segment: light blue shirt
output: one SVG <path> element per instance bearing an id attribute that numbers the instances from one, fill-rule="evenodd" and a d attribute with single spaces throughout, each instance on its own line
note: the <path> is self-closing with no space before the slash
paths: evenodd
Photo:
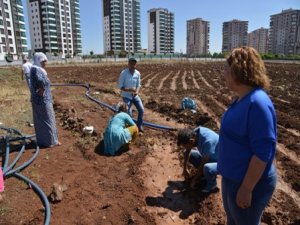
<path id="1" fill-rule="evenodd" d="M 126 127 L 135 125 L 134 121 L 132 119 L 127 113 L 121 112 L 111 118 L 107 127 L 104 134 L 104 151 L 106 154 L 113 155 L 125 144 L 132 140 L 132 139 L 131 135 L 129 131 Z"/>
<path id="2" fill-rule="evenodd" d="M 209 160 L 209 162 L 217 162 L 218 160 L 218 149 L 219 135 L 210 129 L 205 127 L 202 127 L 202 126 L 195 129 L 196 132 L 198 137 L 198 143 L 197 147 L 202 156 L 202 157 L 207 156 L 208 156 Z"/>
<path id="3" fill-rule="evenodd" d="M 128 68 L 126 69 L 125 69 L 121 72 L 118 84 L 118 86 L 120 89 L 125 88 L 139 88 L 141 85 L 141 76 L 139 71 L 135 69 L 134 73 L 132 75 L 130 72 Z M 133 99 L 133 93 L 124 91 L 122 91 L 122 97 L 124 97 L 129 99 Z"/>

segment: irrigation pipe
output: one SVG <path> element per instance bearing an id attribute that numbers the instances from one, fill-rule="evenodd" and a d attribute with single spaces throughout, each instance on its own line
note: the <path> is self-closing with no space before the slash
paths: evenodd
<path id="1" fill-rule="evenodd" d="M 31 186 L 35 192 L 40 198 L 45 208 L 44 225 L 49 225 L 50 223 L 51 211 L 49 202 L 46 196 L 39 186 L 32 181 L 28 178 L 21 174 L 19 172 L 24 169 L 28 166 L 35 160 L 38 155 L 40 150 L 38 146 L 37 145 L 36 150 L 33 156 L 27 161 L 18 167 L 14 168 L 20 158 L 25 150 L 26 142 L 26 140 L 31 138 L 35 136 L 33 135 L 24 136 L 21 132 L 17 130 L 12 128 L 8 128 L 0 126 L 0 129 L 7 131 L 8 134 L 4 137 L 5 141 L 0 141 L 0 143 L 5 143 L 5 154 L 3 170 L 3 177 L 6 178 L 10 176 L 13 176 L 31 185 Z M 22 141 L 22 146 L 18 154 L 10 165 L 9 164 L 9 156 L 12 150 L 11 150 L 10 146 L 10 142 L 14 142 L 15 141 Z M 18 137 L 9 137 L 14 133 L 20 136 Z M 20 145 L 18 145 L 19 149 Z"/>
<path id="2" fill-rule="evenodd" d="M 62 84 L 54 83 L 55 84 L 51 84 L 51 86 L 72 86 L 83 87 L 87 89 L 86 94 L 85 92 L 86 97 L 92 101 L 96 102 L 96 103 L 109 109 L 115 113 L 117 112 L 116 108 L 106 103 L 95 98 L 90 95 L 90 85 L 82 84 L 76 84 L 66 83 Z M 143 124 L 144 125 L 153 128 L 164 130 L 173 131 L 178 129 L 176 128 L 175 128 L 167 126 L 156 124 L 144 121 Z M 132 119 L 136 122 L 138 121 L 136 119 Z"/>
<path id="3" fill-rule="evenodd" d="M 45 210 L 44 225 L 48 225 L 50 224 L 50 220 L 51 214 L 50 205 L 46 195 L 44 193 L 37 184 L 36 184 L 32 181 L 26 177 L 18 173 L 14 173 L 14 176 L 24 181 L 28 184 L 30 184 L 33 189 L 38 195 L 42 201 L 43 204 L 45 208 Z"/>

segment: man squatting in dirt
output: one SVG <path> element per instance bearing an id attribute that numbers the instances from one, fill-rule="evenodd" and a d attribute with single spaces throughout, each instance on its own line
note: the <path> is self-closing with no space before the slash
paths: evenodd
<path id="1" fill-rule="evenodd" d="M 214 191 L 217 187 L 216 177 L 217 175 L 217 163 L 218 147 L 219 135 L 213 131 L 208 128 L 199 126 L 195 129 L 191 129 L 187 128 L 179 130 L 177 138 L 177 145 L 185 147 L 184 156 L 183 174 L 186 180 L 190 179 L 190 174 L 187 168 L 187 163 L 190 162 L 193 166 L 197 168 L 197 173 L 193 178 L 191 182 L 191 187 L 195 188 L 196 183 L 204 176 L 207 183 L 202 192 L 207 193 Z"/>
<path id="2" fill-rule="evenodd" d="M 141 99 L 138 94 L 141 86 L 141 77 L 140 73 L 136 68 L 136 64 L 137 62 L 135 58 L 130 58 L 128 62 L 128 68 L 125 69 L 121 72 L 118 83 L 118 87 L 122 90 L 122 94 L 123 100 L 128 106 L 128 113 L 131 117 L 132 115 L 132 111 L 131 107 L 133 103 L 134 104 L 138 111 L 137 128 L 138 126 L 139 132 L 144 132 L 143 127 L 142 128 L 143 123 L 144 107 Z"/>

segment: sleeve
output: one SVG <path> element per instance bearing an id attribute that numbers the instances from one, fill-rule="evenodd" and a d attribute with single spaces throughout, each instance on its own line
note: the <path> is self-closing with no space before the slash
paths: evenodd
<path id="1" fill-rule="evenodd" d="M 44 80 L 41 75 L 41 74 L 38 69 L 39 68 L 33 67 L 32 67 L 30 71 L 30 75 L 31 85 L 34 91 L 35 91 L 40 88 L 44 87 L 45 83 L 44 85 Z"/>
<path id="2" fill-rule="evenodd" d="M 137 88 L 140 88 L 141 86 L 141 77 L 140 73 L 139 73 L 137 85 Z"/>
<path id="3" fill-rule="evenodd" d="M 135 124 L 135 123 L 131 117 L 126 113 L 124 113 L 125 117 L 124 115 L 125 123 L 128 124 L 130 126 L 136 125 Z"/>
<path id="4" fill-rule="evenodd" d="M 212 151 L 212 143 L 209 141 L 205 141 L 202 146 L 201 153 L 201 154 L 203 157 L 207 156 L 209 157 L 211 155 Z"/>
<path id="5" fill-rule="evenodd" d="M 124 86 L 125 79 L 124 72 L 124 71 L 122 71 L 120 75 L 118 83 L 118 86 L 121 90 Z"/>
<path id="6" fill-rule="evenodd" d="M 276 144 L 276 120 L 274 108 L 268 104 L 264 102 L 254 102 L 251 106 L 249 112 L 249 124 L 248 124 L 250 144 L 253 154 L 263 161 L 267 163 L 272 156 L 273 154 L 274 145 Z"/>

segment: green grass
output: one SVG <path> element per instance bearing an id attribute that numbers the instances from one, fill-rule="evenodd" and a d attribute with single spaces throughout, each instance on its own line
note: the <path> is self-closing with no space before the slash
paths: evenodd
<path id="1" fill-rule="evenodd" d="M 17 81 L 21 79 L 21 70 L 14 67 L 12 68 L 0 68 L 0 81 L 4 82 L 7 81 Z"/>
<path id="2" fill-rule="evenodd" d="M 1 107 L 0 114 L 0 122 L 3 123 L 3 126 L 17 129 L 24 133 L 27 131 L 31 132 L 32 128 L 27 127 L 27 122 L 32 122 L 32 116 L 30 98 L 30 94 L 25 80 L 21 80 L 20 72 L 15 68 L 0 68 L 0 109 Z"/>

